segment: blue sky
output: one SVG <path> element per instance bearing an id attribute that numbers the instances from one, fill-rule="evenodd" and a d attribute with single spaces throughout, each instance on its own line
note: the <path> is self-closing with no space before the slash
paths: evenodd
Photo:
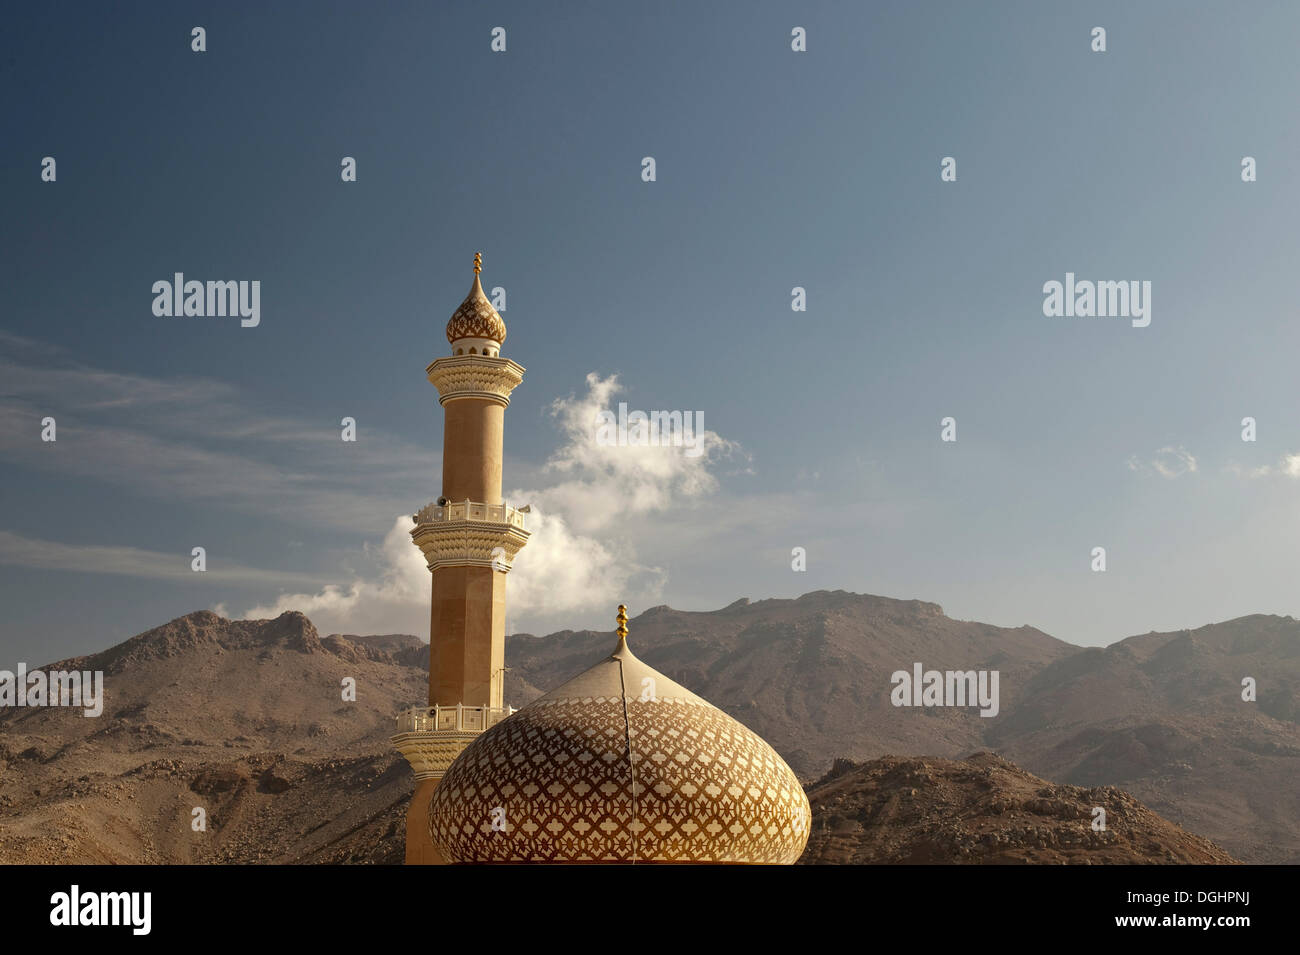
<path id="1" fill-rule="evenodd" d="M 1036 627 L 1087 645 L 1256 612 L 1300 614 L 1294 579 L 1300 536 L 1295 307 L 1300 139 L 1294 117 L 1300 8 L 1288 3 L 1025 4 L 385 4 L 55 5 L 12 11 L 0 48 L 3 317 L 0 326 L 0 637 L 5 659 L 35 663 L 100 647 L 189 611 L 214 606 L 234 616 L 300 606 L 327 632 L 425 632 L 428 581 L 398 519 L 439 495 L 441 412 L 422 369 L 447 349 L 443 327 L 469 287 L 472 253 L 484 252 L 484 287 L 508 290 L 506 355 L 529 369 L 507 412 L 505 487 L 513 503 L 537 502 L 535 534 L 510 577 L 511 630 L 610 627 L 614 603 L 698 609 L 831 587 L 938 602 L 954 617 Z M 592 449 L 584 420 L 621 400 L 634 409 L 700 410 L 713 443 L 702 459 Z M 151 284 L 179 270 L 191 278 L 260 280 L 262 322 L 153 316 Z M 1066 276 L 1152 282 L 1152 321 L 1044 317 L 1042 285 Z M 359 442 L 339 441 L 341 417 L 357 418 Z M 191 547 L 207 548 L 209 572 L 189 571 Z M 357 157 L 358 181 L 340 182 L 341 157 Z M 57 418 L 58 442 L 39 441 L 43 416 Z M 1256 157 L 1258 182 L 1241 182 L 1241 157 Z M 940 182 L 942 157 L 957 159 L 957 182 Z M 792 27 L 807 29 L 807 53 L 791 52 Z M 194 25 L 207 28 L 207 52 L 190 51 Z M 42 157 L 57 159 L 57 182 L 40 181 Z M 959 440 L 940 442 L 940 418 L 951 415 Z M 808 311 L 791 311 L 792 287 L 807 288 Z M 1257 418 L 1258 441 L 1241 441 L 1242 417 Z M 791 548 L 807 548 L 807 572 L 791 571 Z M 1090 50 L 1092 27 L 1107 29 L 1107 52 Z M 1090 570 L 1093 547 L 1107 548 L 1107 572 Z M 657 182 L 641 181 L 642 157 L 656 158 Z M 490 51 L 495 26 L 506 27 L 507 52 Z"/>

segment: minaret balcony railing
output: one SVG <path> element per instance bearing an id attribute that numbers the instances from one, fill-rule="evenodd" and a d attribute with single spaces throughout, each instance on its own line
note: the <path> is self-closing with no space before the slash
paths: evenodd
<path id="1" fill-rule="evenodd" d="M 429 524 L 459 522 L 480 522 L 511 525 L 522 530 L 526 530 L 524 513 L 505 503 L 496 505 L 467 501 L 453 502 L 443 506 L 431 503 L 412 516 L 417 524 Z"/>
<path id="2" fill-rule="evenodd" d="M 452 706 L 412 707 L 402 711 L 396 717 L 397 733 L 462 732 L 475 733 L 483 731 L 500 722 L 517 711 L 514 707 L 467 706 L 459 704 Z"/>

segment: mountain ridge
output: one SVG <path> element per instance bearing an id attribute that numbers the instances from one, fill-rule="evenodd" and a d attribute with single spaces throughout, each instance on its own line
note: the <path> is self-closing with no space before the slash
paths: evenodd
<path id="1" fill-rule="evenodd" d="M 1210 838 L 1244 861 L 1300 861 L 1300 798 L 1292 790 L 1300 768 L 1300 733 L 1293 705 L 1300 682 L 1300 624 L 1290 618 L 1255 614 L 1189 631 L 1141 634 L 1098 649 L 1075 647 L 1032 627 L 1005 628 L 948 618 L 937 603 L 820 590 L 797 598 L 740 599 L 717 611 L 678 611 L 661 604 L 632 619 L 629 643 L 643 660 L 727 711 L 767 739 L 811 787 L 840 759 L 871 760 L 899 753 L 925 754 L 926 760 L 955 760 L 989 749 L 1053 785 L 1121 786 L 1169 821 Z M 89 857 L 129 859 L 120 847 L 96 846 L 103 825 L 131 830 L 162 859 L 177 854 L 174 810 L 179 791 L 215 799 L 225 836 L 192 842 L 186 861 L 393 861 L 364 842 L 399 824 L 411 773 L 388 743 L 395 713 L 425 699 L 428 644 L 408 634 L 320 636 L 307 616 L 291 610 L 269 621 L 231 621 L 199 610 L 92 654 L 56 662 L 41 669 L 104 669 L 107 685 L 104 718 L 90 721 L 61 709 L 0 710 L 0 769 L 12 782 L 0 795 L 0 858 L 14 837 L 30 849 L 39 822 L 76 831 Z M 506 699 L 521 706 L 608 655 L 615 643 L 611 632 L 567 630 L 542 637 L 516 633 L 507 638 Z M 973 708 L 894 707 L 890 675 L 918 663 L 939 670 L 997 669 L 1001 674 L 999 715 L 989 720 Z M 257 846 L 275 817 L 297 834 L 291 846 Z M 1261 705 L 1240 701 L 1241 677 L 1258 679 Z M 90 826 L 67 808 L 93 796 Z M 357 702 L 343 702 L 339 689 L 345 676 L 356 680 Z M 316 792 L 311 780 L 337 779 L 343 790 Z M 115 798 L 127 784 L 137 805 Z M 308 827 L 296 822 L 304 814 L 318 818 Z"/>

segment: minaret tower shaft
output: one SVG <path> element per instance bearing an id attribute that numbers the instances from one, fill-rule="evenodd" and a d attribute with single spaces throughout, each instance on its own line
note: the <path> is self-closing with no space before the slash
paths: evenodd
<path id="1" fill-rule="evenodd" d="M 475 255 L 472 289 L 448 322 L 446 333 L 452 354 L 436 359 L 425 369 L 429 380 L 437 388 L 444 415 L 442 495 L 414 515 L 413 543 L 419 546 L 432 573 L 428 706 L 401 713 L 393 742 L 413 766 L 418 784 L 408 816 L 407 863 L 441 862 L 430 840 L 424 806 L 448 767 L 476 735 L 514 711 L 503 703 L 506 578 L 515 556 L 528 540 L 523 513 L 501 501 L 504 412 L 526 369 L 499 354 L 506 335 L 506 326 L 480 285 L 481 255 Z"/>

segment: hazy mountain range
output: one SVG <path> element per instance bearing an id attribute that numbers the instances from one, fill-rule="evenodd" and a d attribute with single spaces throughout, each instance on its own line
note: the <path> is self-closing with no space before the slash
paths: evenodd
<path id="1" fill-rule="evenodd" d="M 1247 862 L 1300 862 L 1300 621 L 1257 615 L 1184 632 L 1131 637 L 1103 649 L 1079 649 L 1029 627 L 1007 629 L 947 618 L 938 605 L 840 592 L 815 592 L 794 600 L 739 601 L 716 612 L 684 612 L 656 606 L 631 620 L 629 642 L 638 656 L 764 735 L 810 785 L 815 821 L 807 861 L 1212 861 L 1223 850 Z M 424 701 L 428 646 L 409 635 L 319 637 L 308 619 L 292 612 L 270 621 L 231 621 L 199 611 L 89 656 L 49 666 L 104 671 L 107 702 L 99 719 L 61 708 L 0 710 L 0 861 L 400 862 L 411 771 L 388 743 L 397 709 Z M 544 637 L 513 635 L 507 640 L 507 699 L 520 706 L 611 652 L 611 633 L 565 631 Z M 977 708 L 893 706 L 891 675 L 919 664 L 926 670 L 998 671 L 999 713 L 982 718 Z M 1114 808 L 1109 841 L 1074 842 L 1090 800 Z M 357 680 L 357 702 L 343 702 L 339 686 L 347 676 Z M 1258 702 L 1242 701 L 1244 677 L 1258 681 Z M 208 831 L 190 829 L 195 806 L 207 811 Z"/>

